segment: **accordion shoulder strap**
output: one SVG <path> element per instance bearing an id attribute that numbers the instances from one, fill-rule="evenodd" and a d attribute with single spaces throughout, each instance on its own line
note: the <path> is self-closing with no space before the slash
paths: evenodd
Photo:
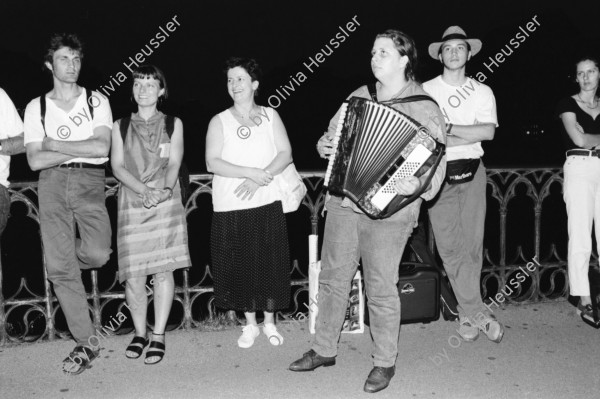
<path id="1" fill-rule="evenodd" d="M 377 98 L 376 83 L 372 83 L 367 85 L 368 90 L 372 100 L 376 102 L 378 102 Z"/>
<path id="2" fill-rule="evenodd" d="M 431 101 L 438 105 L 436 101 L 431 97 L 427 95 L 414 95 L 406 97 L 394 99 L 386 101 L 382 101 L 381 103 L 387 105 L 412 102 L 419 101 Z M 377 98 L 376 83 L 372 83 L 367 85 L 368 90 L 372 100 L 376 102 L 379 102 Z"/>
<path id="3" fill-rule="evenodd" d="M 406 97 L 402 98 L 399 98 L 381 102 L 382 104 L 389 105 L 401 103 L 404 103 L 420 101 L 431 101 L 437 105 L 438 105 L 436 101 L 431 97 L 427 95 L 415 95 Z"/>

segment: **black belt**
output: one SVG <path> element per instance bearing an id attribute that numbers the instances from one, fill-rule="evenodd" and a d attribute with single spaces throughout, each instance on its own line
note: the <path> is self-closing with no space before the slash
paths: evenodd
<path id="1" fill-rule="evenodd" d="M 566 152 L 566 156 L 592 156 L 599 157 L 600 159 L 600 150 L 591 150 L 577 149 L 575 150 L 569 150 Z"/>
<path id="2" fill-rule="evenodd" d="M 75 163 L 61 164 L 57 166 L 60 168 L 79 169 L 83 168 L 96 169 L 103 169 L 105 168 L 105 164 L 95 164 L 79 162 L 73 162 Z"/>

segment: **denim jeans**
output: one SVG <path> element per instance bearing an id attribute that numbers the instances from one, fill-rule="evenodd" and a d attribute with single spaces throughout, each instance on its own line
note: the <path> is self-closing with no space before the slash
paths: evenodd
<path id="1" fill-rule="evenodd" d="M 105 177 L 103 169 L 83 169 L 52 168 L 41 171 L 39 180 L 40 225 L 48 275 L 67 321 L 71 333 L 79 344 L 88 344 L 88 339 L 95 333 L 90 317 L 87 296 L 81 277 L 81 268 L 102 267 L 108 260 L 111 253 L 111 226 L 105 203 L 104 183 Z M 81 238 L 76 240 L 76 227 Z"/>
<path id="2" fill-rule="evenodd" d="M 472 181 L 454 185 L 444 184 L 439 195 L 429 211 L 430 219 L 439 253 L 458 302 L 458 311 L 461 316 L 474 317 L 480 312 L 484 314 L 490 313 L 481 299 L 480 284 L 483 256 L 483 243 L 486 206 L 486 173 L 485 168 L 481 162 Z"/>
<path id="3" fill-rule="evenodd" d="M 327 213 L 319 279 L 318 312 L 316 322 L 316 333 L 313 348 L 319 355 L 329 357 L 336 356 L 338 343 L 347 306 L 351 284 L 361 257 L 370 318 L 370 330 L 373 341 L 372 355 L 375 366 L 388 367 L 395 365 L 398 352 L 398 342 L 400 326 L 400 301 L 397 287 L 399 266 L 405 245 L 417 221 L 421 200 L 416 201 L 387 219 L 373 220 L 363 214 L 354 212 L 351 208 L 341 207 L 341 198 L 332 196 L 327 205 Z"/>
<path id="4" fill-rule="evenodd" d="M 590 296 L 590 288 L 588 276 L 590 257 L 592 253 L 592 225 L 594 224 L 597 244 L 600 249 L 600 159 L 592 156 L 568 156 L 564 166 L 564 184 L 563 195 L 566 206 L 568 218 L 568 269 L 570 292 L 572 296 Z"/>

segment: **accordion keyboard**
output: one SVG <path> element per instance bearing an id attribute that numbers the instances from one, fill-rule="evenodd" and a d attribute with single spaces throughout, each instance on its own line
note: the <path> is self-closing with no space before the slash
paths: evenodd
<path id="1" fill-rule="evenodd" d="M 429 158 L 433 154 L 430 150 L 424 146 L 419 144 L 414 149 L 408 156 L 408 157 L 396 171 L 393 175 L 377 192 L 371 199 L 371 203 L 379 209 L 381 210 L 385 209 L 395 196 L 398 195 L 395 189 L 395 185 L 398 180 L 414 175 Z"/>

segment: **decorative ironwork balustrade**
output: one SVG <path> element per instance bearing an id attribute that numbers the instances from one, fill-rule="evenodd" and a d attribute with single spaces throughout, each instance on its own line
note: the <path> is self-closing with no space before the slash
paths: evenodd
<path id="1" fill-rule="evenodd" d="M 488 185 L 486 230 L 484 239 L 485 259 L 481 283 L 481 293 L 493 307 L 492 299 L 500 306 L 512 302 L 536 302 L 567 297 L 568 284 L 565 266 L 567 237 L 565 208 L 562 198 L 562 169 L 490 169 L 487 173 Z M 28 342 L 67 336 L 68 332 L 64 318 L 47 278 L 39 229 L 39 213 L 37 203 L 37 183 L 11 183 L 11 216 L 2 240 L 2 264 L 0 268 L 0 346 L 10 342 Z M 175 272 L 176 286 L 175 299 L 169 322 L 170 328 L 192 328 L 214 314 L 210 268 L 209 234 L 212 211 L 211 194 L 211 174 L 191 175 L 193 193 L 186 206 L 192 267 Z M 302 172 L 308 191 L 300 210 L 287 216 L 292 260 L 292 307 L 283 314 L 290 316 L 304 311 L 307 298 L 308 234 L 323 234 L 324 220 L 322 214 L 325 198 L 323 187 L 323 172 Z M 98 333 L 107 332 L 103 327 L 116 320 L 119 313 L 128 314 L 124 301 L 124 288 L 118 283 L 116 257 L 114 251 L 110 261 L 101 269 L 83 272 L 92 318 Z M 106 189 L 107 204 L 115 232 L 117 181 L 107 178 Z M 119 320 L 120 331 L 127 331 L 127 321 Z"/>

